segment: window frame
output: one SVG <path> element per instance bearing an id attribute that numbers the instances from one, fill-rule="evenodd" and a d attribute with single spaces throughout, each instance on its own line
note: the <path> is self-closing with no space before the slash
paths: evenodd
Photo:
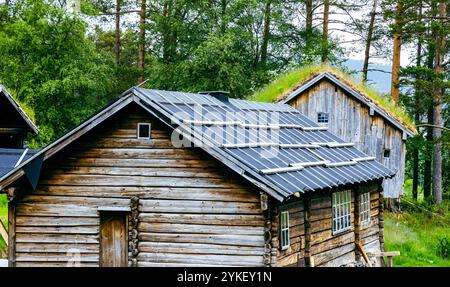
<path id="1" fill-rule="evenodd" d="M 360 198 L 360 224 L 363 225 L 369 224 L 371 220 L 371 213 L 370 215 L 371 209 L 371 202 L 370 197 L 371 193 L 369 192 L 363 192 L 365 193 L 361 193 Z"/>
<path id="2" fill-rule="evenodd" d="M 332 193 L 332 234 L 335 235 L 352 229 L 352 221 L 351 223 L 352 217 L 351 211 L 352 203 L 352 190 L 347 190 L 337 191 Z"/>
<path id="3" fill-rule="evenodd" d="M 318 112 L 317 115 L 317 123 L 322 124 L 328 124 L 329 122 L 329 117 L 330 117 L 329 113 L 325 112 Z"/>
<path id="4" fill-rule="evenodd" d="M 137 139 L 140 140 L 151 140 L 151 123 L 145 123 L 141 122 L 137 124 Z M 141 137 L 140 134 L 140 130 L 141 126 L 148 126 L 148 137 Z"/>
<path id="5" fill-rule="evenodd" d="M 289 211 L 285 210 L 284 210 L 280 212 L 280 248 L 281 250 L 285 250 L 289 248 L 290 246 L 290 237 L 289 218 Z M 284 222 L 283 218 L 284 219 L 286 220 Z"/>

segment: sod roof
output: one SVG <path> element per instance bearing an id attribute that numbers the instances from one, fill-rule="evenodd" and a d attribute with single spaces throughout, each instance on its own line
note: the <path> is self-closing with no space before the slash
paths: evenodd
<path id="1" fill-rule="evenodd" d="M 372 87 L 353 77 L 347 73 L 339 69 L 328 66 L 318 66 L 312 65 L 293 70 L 280 76 L 271 83 L 259 90 L 248 99 L 263 102 L 284 102 L 293 93 L 319 76 L 325 73 L 334 77 L 344 84 L 349 89 L 355 92 L 363 98 L 365 102 L 373 104 L 383 112 L 386 116 L 400 124 L 412 134 L 416 134 L 417 132 L 412 120 L 405 111 L 404 108 L 394 103 L 388 95 L 384 95 L 377 91 Z"/>

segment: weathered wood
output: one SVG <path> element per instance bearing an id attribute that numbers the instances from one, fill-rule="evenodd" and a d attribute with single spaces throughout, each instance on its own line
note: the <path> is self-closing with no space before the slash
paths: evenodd
<path id="1" fill-rule="evenodd" d="M 127 219 L 126 214 L 114 212 L 115 213 L 104 212 L 106 213 L 102 213 L 100 227 L 100 266 L 105 267 L 124 267 L 128 266 L 128 243 L 127 236 L 128 238 Z"/>
<path id="2" fill-rule="evenodd" d="M 16 259 L 16 251 L 15 249 L 17 241 L 16 238 L 16 204 L 12 202 L 9 202 L 8 205 L 8 266 L 11 267 L 15 267 Z"/>
<path id="3" fill-rule="evenodd" d="M 314 255 L 314 262 L 316 266 L 319 266 L 325 263 L 333 260 L 350 252 L 354 252 L 354 242 L 351 243 L 346 245 L 336 247 L 336 248 L 327 251 Z"/>
<path id="4" fill-rule="evenodd" d="M 0 220 L 0 237 L 7 246 L 9 245 L 9 237 L 8 232 L 5 225 L 4 225 L 3 221 Z"/>
<path id="5" fill-rule="evenodd" d="M 319 112 L 329 112 L 329 121 L 328 125 L 329 130 L 345 141 L 357 143 L 356 147 L 365 153 L 371 156 L 375 156 L 377 160 L 392 170 L 398 170 L 396 176 L 391 179 L 385 179 L 383 184 L 385 193 L 391 197 L 397 197 L 401 193 L 404 180 L 405 164 L 406 145 L 403 139 L 403 131 L 389 121 L 385 119 L 378 113 L 372 116 L 370 112 L 371 107 L 364 105 L 356 98 L 352 97 L 343 89 L 327 79 L 320 81 L 314 85 L 302 92 L 288 103 L 300 111 L 305 115 L 312 119 L 316 119 Z M 384 149 L 390 149 L 391 156 L 387 158 L 383 157 Z"/>
<path id="6" fill-rule="evenodd" d="M 311 246 L 311 253 L 314 255 L 334 248 L 351 243 L 355 241 L 355 237 L 354 233 L 347 233 L 329 239 L 316 244 Z"/>
<path id="7" fill-rule="evenodd" d="M 16 243 L 16 252 L 19 253 L 62 253 L 70 251 L 75 252 L 84 253 L 88 253 L 99 254 L 99 245 L 95 243 L 96 244 L 74 243 Z"/>
<path id="8" fill-rule="evenodd" d="M 262 256 L 255 256 L 249 255 L 245 256 L 231 255 L 209 255 L 203 254 L 199 255 L 195 254 L 184 254 L 162 253 L 147 253 L 141 252 L 138 257 L 139 257 L 139 261 L 146 261 L 162 263 L 176 263 L 197 264 L 211 264 L 222 265 L 245 266 L 260 266 L 264 264 Z"/>
<path id="9" fill-rule="evenodd" d="M 186 243 L 205 243 L 230 245 L 243 246 L 252 246 L 259 247 L 264 246 L 264 238 L 261 236 L 237 235 L 219 234 L 184 234 L 162 233 L 154 233 L 142 232 L 139 234 L 139 238 L 141 241 L 154 242 L 163 242 Z"/>

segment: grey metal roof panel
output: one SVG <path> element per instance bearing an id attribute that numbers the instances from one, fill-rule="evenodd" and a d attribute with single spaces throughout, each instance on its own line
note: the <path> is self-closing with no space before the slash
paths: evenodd
<path id="1" fill-rule="evenodd" d="M 13 169 L 21 158 L 25 151 L 25 149 L 6 149 L 0 148 L 0 177 L 1 177 L 6 174 Z M 31 150 L 27 150 L 27 152 L 23 157 L 21 161 L 22 162 L 23 162 L 30 158 L 35 154 L 38 152 Z"/>
<path id="2" fill-rule="evenodd" d="M 331 147 L 323 146 L 312 149 L 300 147 L 294 148 L 285 148 L 278 146 L 247 146 L 243 145 L 223 146 L 233 144 L 269 144 L 273 142 L 280 144 L 345 143 L 342 139 L 327 131 L 315 130 L 321 127 L 288 105 L 284 104 L 271 104 L 232 99 L 227 102 L 222 102 L 212 96 L 188 93 L 173 92 L 150 90 L 138 88 L 136 94 L 157 110 L 161 111 L 182 127 L 184 131 L 199 139 L 205 139 L 224 155 L 233 159 L 245 170 L 251 172 L 256 179 L 268 182 L 277 190 L 286 195 L 298 192 L 303 192 L 335 187 L 342 185 L 368 181 L 392 176 L 396 174 L 374 160 L 355 162 L 351 165 L 346 166 L 328 167 L 324 165 L 307 166 L 300 170 L 294 170 L 279 172 L 272 174 L 264 174 L 263 170 L 272 169 L 287 168 L 297 164 L 309 164 L 326 160 L 331 163 L 341 163 L 368 156 L 353 147 Z M 270 125 L 294 125 L 296 126 L 275 128 L 266 134 L 261 133 L 261 128 Z M 315 129 L 314 130 L 304 130 L 298 126 Z M 187 123 L 186 120 L 197 121 L 194 123 Z M 247 126 L 251 124 L 257 126 Z"/>

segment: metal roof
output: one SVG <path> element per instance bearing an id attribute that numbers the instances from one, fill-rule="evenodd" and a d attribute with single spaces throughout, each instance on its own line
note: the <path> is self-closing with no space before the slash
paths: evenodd
<path id="1" fill-rule="evenodd" d="M 30 158 L 35 154 L 38 152 L 36 151 L 24 149 L 6 149 L 0 148 L 0 177 L 1 177 L 6 174 L 12 170 L 22 162 L 24 162 Z"/>
<path id="2" fill-rule="evenodd" d="M 315 76 L 304 84 L 296 89 L 279 102 L 282 103 L 287 103 L 310 88 L 323 79 L 327 79 L 341 88 L 346 92 L 364 104 L 372 110 L 377 112 L 382 117 L 394 126 L 400 130 L 404 132 L 409 136 L 414 136 L 418 133 L 416 131 L 412 130 L 401 123 L 395 118 L 390 115 L 384 108 L 369 99 L 365 96 L 361 95 L 360 92 L 356 91 L 352 88 L 339 79 L 337 76 L 333 75 L 328 72 L 324 72 Z"/>
<path id="3" fill-rule="evenodd" d="M 0 189 L 4 188 L 26 173 L 33 161 L 46 160 L 99 124 L 132 102 L 136 103 L 188 140 L 179 142 L 192 144 L 202 149 L 250 182 L 280 201 L 298 193 L 307 192 L 370 181 L 394 176 L 395 172 L 391 171 L 376 161 L 315 123 L 287 104 L 262 103 L 232 99 L 226 101 L 209 95 L 133 88 L 120 98 L 18 166 L 7 174 L 0 177 Z"/>
<path id="4" fill-rule="evenodd" d="M 224 157 L 232 161 L 253 177 L 270 186 L 283 197 L 288 197 L 298 192 L 306 192 L 379 179 L 392 176 L 396 174 L 375 160 L 345 142 L 312 121 L 287 104 L 279 104 L 263 103 L 232 99 L 227 103 L 210 96 L 201 94 L 152 90 L 137 88 L 135 92 L 137 96 L 172 122 L 182 134 L 196 139 L 208 149 L 218 150 Z"/>

